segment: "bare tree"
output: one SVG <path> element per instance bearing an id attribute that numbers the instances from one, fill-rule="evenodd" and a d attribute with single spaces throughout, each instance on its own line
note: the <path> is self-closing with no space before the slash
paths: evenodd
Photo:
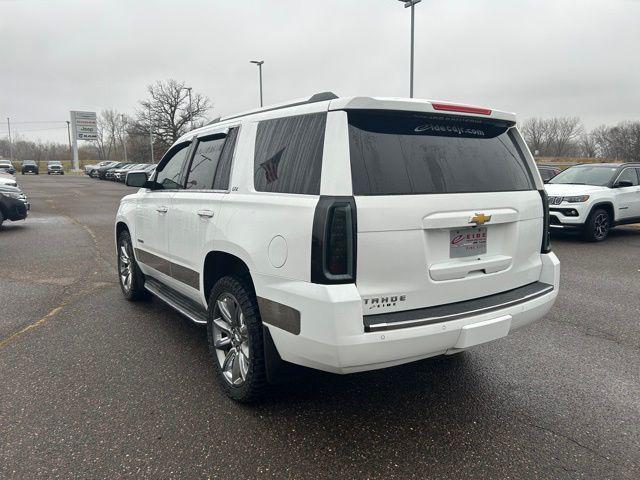
<path id="1" fill-rule="evenodd" d="M 592 133 L 584 132 L 579 140 L 580 156 L 584 157 L 593 158 L 598 157 L 598 148 L 597 143 L 595 137 Z"/>
<path id="2" fill-rule="evenodd" d="M 534 153 L 537 151 L 539 156 L 553 156 L 560 157 L 578 153 L 580 149 L 579 142 L 580 138 L 584 131 L 579 118 L 575 117 L 560 117 L 547 119 L 535 118 L 531 118 L 524 121 L 521 129 L 524 137 L 529 147 Z"/>
<path id="3" fill-rule="evenodd" d="M 192 93 L 190 110 L 189 93 L 184 83 L 171 79 L 163 82 L 159 81 L 147 87 L 148 98 L 140 102 L 141 107 L 137 113 L 137 125 L 131 125 L 138 132 L 148 132 L 151 125 L 155 137 L 167 146 L 174 142 L 189 129 L 191 121 L 198 126 L 202 125 L 210 108 L 210 100 L 204 95 L 197 93 Z"/>
<path id="4" fill-rule="evenodd" d="M 527 144 L 534 155 L 545 155 L 547 150 L 549 134 L 549 123 L 547 120 L 538 118 L 529 118 L 523 122 L 521 130 Z"/>
<path id="5" fill-rule="evenodd" d="M 96 145 L 99 159 L 104 160 L 109 160 L 113 158 L 117 155 L 117 141 L 122 130 L 122 120 L 121 115 L 115 110 L 103 110 L 98 117 L 97 126 L 97 136 Z"/>
<path id="6" fill-rule="evenodd" d="M 611 127 L 603 125 L 598 127 L 592 131 L 592 135 L 597 146 L 600 156 L 607 158 L 616 159 L 627 161 L 640 161 L 640 122 L 621 122 L 616 125 Z"/>
<path id="7" fill-rule="evenodd" d="M 563 117 L 561 118 L 555 118 L 551 120 L 550 129 L 550 134 L 551 136 L 550 143 L 553 147 L 554 152 L 554 156 L 560 157 L 565 156 L 570 153 L 570 151 L 582 134 L 584 130 L 578 117 Z M 577 149 L 573 148 L 574 152 Z"/>

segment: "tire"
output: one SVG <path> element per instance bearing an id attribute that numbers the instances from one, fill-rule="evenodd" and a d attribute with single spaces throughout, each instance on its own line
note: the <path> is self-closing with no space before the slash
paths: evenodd
<path id="1" fill-rule="evenodd" d="M 3 213 L 0 209 L 0 228 L 1 228 L 5 218 L 4 217 Z"/>
<path id="2" fill-rule="evenodd" d="M 585 225 L 583 236 L 587 241 L 594 242 L 600 242 L 605 240 L 608 236 L 611 226 L 611 219 L 609 214 L 606 209 L 597 208 L 591 212 Z"/>
<path id="3" fill-rule="evenodd" d="M 137 264 L 134 254 L 130 235 L 127 230 L 123 230 L 119 235 L 117 244 L 118 272 L 118 278 L 121 290 L 126 299 L 130 301 L 137 301 L 147 297 L 147 292 L 144 288 L 144 277 Z"/>
<path id="4" fill-rule="evenodd" d="M 262 324 L 255 294 L 250 279 L 246 276 L 235 275 L 222 277 L 214 286 L 209 296 L 207 334 L 210 352 L 218 381 L 228 397 L 239 402 L 249 402 L 257 400 L 264 396 L 268 387 L 267 383 L 263 341 Z"/>

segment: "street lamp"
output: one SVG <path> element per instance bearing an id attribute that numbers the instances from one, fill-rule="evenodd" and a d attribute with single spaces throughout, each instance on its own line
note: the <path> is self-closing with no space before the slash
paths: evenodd
<path id="1" fill-rule="evenodd" d="M 414 67 L 414 22 L 415 14 L 414 9 L 415 5 L 421 2 L 421 0 L 398 0 L 404 3 L 404 7 L 407 8 L 411 7 L 411 36 L 410 59 L 410 98 L 413 98 L 413 89 Z"/>
<path id="2" fill-rule="evenodd" d="M 192 101 L 192 94 L 191 96 L 192 87 L 184 87 L 188 90 L 189 102 L 189 113 L 190 125 L 190 129 L 193 130 L 193 120 Z"/>
<path id="3" fill-rule="evenodd" d="M 262 76 L 262 66 L 264 62 L 263 60 L 259 61 L 251 61 L 249 62 L 255 64 L 258 66 L 259 70 L 259 78 L 260 98 L 260 107 L 263 107 L 263 97 Z"/>

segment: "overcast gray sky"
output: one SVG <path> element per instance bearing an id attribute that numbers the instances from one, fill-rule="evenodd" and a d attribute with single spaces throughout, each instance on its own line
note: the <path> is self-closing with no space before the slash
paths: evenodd
<path id="1" fill-rule="evenodd" d="M 0 0 L 0 136 L 6 136 L 6 117 L 10 115 L 15 129 L 25 138 L 66 141 L 66 129 L 46 130 L 63 124 L 25 123 L 20 122 L 66 120 L 70 109 L 102 110 L 111 107 L 130 114 L 145 95 L 145 85 L 159 79 L 179 79 L 212 99 L 214 117 L 255 107 L 258 102 L 257 68 L 248 60 L 264 59 L 264 95 L 266 104 L 330 89 L 339 95 L 408 96 L 409 38 L 410 13 L 396 0 L 284 0 L 128 1 Z M 521 119 L 531 116 L 580 116 L 589 129 L 600 124 L 640 119 L 640 0 L 423 0 L 416 8 L 416 53 L 415 96 L 481 105 L 516 112 Z"/>

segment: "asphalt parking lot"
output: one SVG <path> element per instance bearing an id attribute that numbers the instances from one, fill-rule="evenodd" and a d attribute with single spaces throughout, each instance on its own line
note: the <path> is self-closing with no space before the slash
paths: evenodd
<path id="1" fill-rule="evenodd" d="M 379 371 L 341 377 L 309 371 L 295 382 L 282 387 L 263 404 L 243 407 L 226 398 L 216 384 L 207 351 L 205 332 L 156 300 L 135 304 L 124 301 L 116 284 L 113 223 L 119 199 L 131 190 L 119 184 L 75 176 L 18 177 L 33 206 L 27 221 L 4 224 L 0 236 L 0 478 L 117 478 L 121 477 L 180 478 L 640 478 L 640 228 L 633 226 L 615 229 L 605 244 L 588 244 L 571 237 L 554 238 L 553 247 L 562 262 L 561 291 L 556 305 L 546 318 L 525 331 L 454 357 L 439 358 Z"/>

